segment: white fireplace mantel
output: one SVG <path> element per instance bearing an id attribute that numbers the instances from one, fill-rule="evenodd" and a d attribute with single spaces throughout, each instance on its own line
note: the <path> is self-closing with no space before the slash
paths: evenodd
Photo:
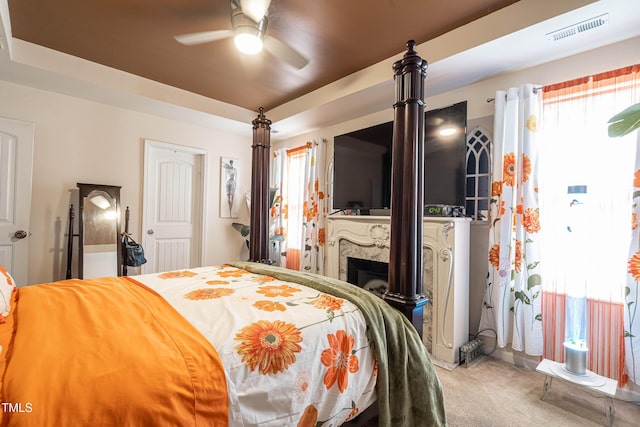
<path id="1" fill-rule="evenodd" d="M 424 293 L 430 300 L 424 311 L 423 341 L 434 358 L 449 363 L 457 363 L 459 358 L 458 347 L 468 342 L 469 298 L 469 241 L 471 220 L 467 218 L 441 217 L 426 217 L 423 225 Z M 389 263 L 390 231 L 390 216 L 355 216 L 345 215 L 329 217 L 327 222 L 326 275 L 347 281 L 346 256 L 353 256 Z"/>

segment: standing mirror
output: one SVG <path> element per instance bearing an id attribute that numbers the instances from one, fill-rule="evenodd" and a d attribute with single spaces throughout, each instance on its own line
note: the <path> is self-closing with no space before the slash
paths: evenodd
<path id="1" fill-rule="evenodd" d="M 78 276 L 81 279 L 120 275 L 120 267 L 122 263 L 120 221 L 120 186 L 99 185 L 78 183 L 79 193 L 79 210 L 78 221 L 79 225 Z"/>

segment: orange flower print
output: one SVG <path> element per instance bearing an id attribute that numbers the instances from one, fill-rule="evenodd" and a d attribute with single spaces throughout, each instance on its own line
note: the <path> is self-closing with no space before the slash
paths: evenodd
<path id="1" fill-rule="evenodd" d="M 250 274 L 247 271 L 235 268 L 231 268 L 233 269 L 218 271 L 217 274 L 218 276 L 224 278 L 238 278 L 244 276 L 242 275 Z"/>
<path id="2" fill-rule="evenodd" d="M 180 271 L 175 271 L 165 272 L 158 275 L 159 278 L 164 279 L 183 278 L 196 276 L 196 273 L 187 270 L 184 270 Z"/>
<path id="3" fill-rule="evenodd" d="M 638 251 L 634 253 L 634 254 L 628 261 L 628 273 L 632 275 L 632 276 L 636 281 L 640 281 L 640 251 Z"/>
<path id="4" fill-rule="evenodd" d="M 536 115 L 530 115 L 526 122 L 526 128 L 530 131 L 535 133 L 539 129 L 537 117 Z"/>
<path id="5" fill-rule="evenodd" d="M 344 330 L 340 330 L 335 334 L 328 334 L 327 336 L 330 348 L 323 350 L 321 354 L 321 361 L 323 365 L 329 367 L 324 377 L 324 383 L 328 391 L 337 381 L 340 393 L 344 392 L 348 385 L 348 374 L 357 372 L 359 368 L 359 362 L 357 356 L 351 353 L 354 345 L 354 340 L 353 336 L 348 336 Z"/>
<path id="6" fill-rule="evenodd" d="M 513 187 L 515 183 L 516 173 L 516 166 L 515 157 L 514 153 L 509 153 L 504 155 L 503 162 L 503 182 L 508 186 Z"/>
<path id="7" fill-rule="evenodd" d="M 524 213 L 523 218 L 523 225 L 527 233 L 537 233 L 540 229 L 539 213 L 539 209 L 527 208 Z"/>
<path id="8" fill-rule="evenodd" d="M 299 404 L 306 402 L 309 396 L 312 387 L 311 386 L 312 377 L 309 371 L 303 371 L 298 373 L 294 382 L 293 387 L 293 392 L 296 402 Z"/>
<path id="9" fill-rule="evenodd" d="M 632 212 L 632 230 L 636 230 L 637 229 L 639 224 L 638 221 L 638 217 L 636 213 L 637 212 Z"/>
<path id="10" fill-rule="evenodd" d="M 332 296 L 327 294 L 323 294 L 311 302 L 312 305 L 320 309 L 324 309 L 332 311 L 336 311 L 341 309 L 343 304 L 344 300 Z"/>
<path id="11" fill-rule="evenodd" d="M 633 185 L 635 188 L 639 188 L 640 186 L 640 169 L 639 169 L 635 171 L 634 176 L 634 181 Z"/>
<path id="12" fill-rule="evenodd" d="M 520 272 L 522 267 L 523 257 L 522 242 L 518 240 L 516 240 L 515 251 L 515 268 L 516 272 Z"/>
<path id="13" fill-rule="evenodd" d="M 500 204 L 500 211 L 499 215 L 500 217 L 504 216 L 504 215 L 506 211 L 505 206 L 505 202 L 503 199 Z"/>
<path id="14" fill-rule="evenodd" d="M 262 275 L 264 276 L 259 276 L 252 279 L 253 282 L 264 283 L 270 282 L 277 281 L 277 279 L 271 276 L 270 276 Z"/>
<path id="15" fill-rule="evenodd" d="M 523 214 L 524 210 L 524 206 L 522 204 L 518 204 L 516 207 L 516 210 L 517 214 Z"/>
<path id="16" fill-rule="evenodd" d="M 325 196 L 324 192 L 320 191 L 319 193 L 318 191 L 318 196 L 319 200 L 324 200 Z"/>
<path id="17" fill-rule="evenodd" d="M 299 344 L 302 340 L 301 334 L 294 324 L 288 323 L 278 320 L 273 321 L 259 320 L 239 330 L 234 339 L 240 342 L 235 348 L 242 357 L 242 361 L 252 372 L 257 368 L 262 375 L 272 375 L 284 371 L 296 361 L 295 353 L 301 352 L 301 348 Z"/>
<path id="18" fill-rule="evenodd" d="M 498 181 L 499 182 L 493 182 L 492 185 L 492 197 L 497 197 L 501 195 L 502 191 L 502 182 Z"/>
<path id="19" fill-rule="evenodd" d="M 302 416 L 298 422 L 297 427 L 315 427 L 317 423 L 318 417 L 318 412 L 314 405 L 310 405 L 305 408 Z"/>
<path id="20" fill-rule="evenodd" d="M 493 245 L 490 249 L 489 254 L 489 261 L 493 268 L 498 269 L 499 269 L 500 244 L 498 243 Z"/>
<path id="21" fill-rule="evenodd" d="M 318 245 L 322 247 L 323 246 L 325 245 L 326 239 L 326 231 L 324 227 L 322 227 L 318 229 Z"/>
<path id="22" fill-rule="evenodd" d="M 286 310 L 286 307 L 282 304 L 281 303 L 264 300 L 259 300 L 252 305 L 258 309 L 269 312 L 273 312 L 277 310 L 283 312 Z"/>
<path id="23" fill-rule="evenodd" d="M 379 364 L 377 356 L 374 355 L 374 361 L 373 374 L 375 378 L 377 378 L 379 369 Z"/>
<path id="24" fill-rule="evenodd" d="M 207 281 L 206 284 L 211 285 L 225 285 L 230 283 L 229 281 L 221 280 L 209 280 L 211 281 Z"/>
<path id="25" fill-rule="evenodd" d="M 348 415 L 345 420 L 345 422 L 347 422 L 354 418 L 359 412 L 359 408 L 355 406 L 354 406 L 350 413 Z"/>
<path id="26" fill-rule="evenodd" d="M 192 291 L 184 295 L 184 298 L 192 300 L 203 300 L 220 298 L 226 296 L 233 294 L 235 291 L 229 288 L 210 288 L 206 289 L 200 289 Z"/>
<path id="27" fill-rule="evenodd" d="M 293 292 L 301 292 L 301 290 L 297 288 L 291 287 L 287 285 L 273 285 L 269 286 L 263 286 L 259 288 L 256 292 L 264 295 L 268 297 L 288 297 L 293 296 Z"/>
<path id="28" fill-rule="evenodd" d="M 530 158 L 525 154 L 523 154 L 522 157 L 522 173 L 521 182 L 525 183 L 524 182 L 528 181 L 529 175 L 530 175 L 532 170 L 532 166 Z"/>

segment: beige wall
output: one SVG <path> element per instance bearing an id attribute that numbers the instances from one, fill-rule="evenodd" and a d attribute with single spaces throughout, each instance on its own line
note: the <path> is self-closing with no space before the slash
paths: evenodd
<path id="1" fill-rule="evenodd" d="M 246 258 L 244 239 L 229 225 L 235 220 L 219 218 L 219 167 L 221 155 L 241 159 L 245 166 L 240 178 L 241 193 L 250 189 L 251 127 L 248 123 L 246 135 L 223 132 L 55 93 L 0 81 L 0 116 L 35 123 L 33 187 L 29 245 L 29 284 L 51 281 L 64 278 L 66 263 L 66 233 L 70 191 L 79 182 L 122 186 L 121 195 L 122 208 L 129 206 L 131 210 L 130 231 L 140 239 L 141 231 L 144 138 L 208 150 L 208 192 L 207 199 L 205 265 Z M 242 204 L 239 221 L 248 221 L 248 210 Z"/>
<path id="2" fill-rule="evenodd" d="M 429 82 L 428 69 L 425 82 L 426 92 L 425 102 L 427 110 L 446 106 L 466 100 L 468 109 L 468 121 L 485 127 L 488 131 L 492 130 L 493 103 L 487 102 L 487 98 L 494 98 L 497 90 L 504 90 L 523 83 L 546 85 L 640 63 L 640 36 L 629 40 L 564 59 L 506 74 L 479 82 L 445 93 L 434 96 L 429 96 Z M 480 224 L 472 227 L 471 257 L 470 264 L 470 333 L 475 333 L 478 329 L 485 280 L 487 272 L 486 259 L 487 237 L 482 235 L 487 227 Z M 394 120 L 391 106 L 388 110 L 372 114 L 283 141 L 273 142 L 274 148 L 296 146 L 310 139 L 326 138 L 329 142 L 327 159 L 331 158 L 333 137 L 337 135 L 388 121 Z M 428 53 L 417 52 L 428 60 Z M 389 78 L 393 77 L 390 69 Z"/>

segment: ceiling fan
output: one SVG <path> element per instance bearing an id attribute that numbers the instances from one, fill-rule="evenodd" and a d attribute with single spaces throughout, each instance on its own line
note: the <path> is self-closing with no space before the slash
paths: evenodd
<path id="1" fill-rule="evenodd" d="M 302 54 L 286 43 L 266 33 L 268 23 L 267 14 L 271 0 L 231 0 L 231 19 L 232 29 L 207 31 L 180 35 L 173 37 L 179 42 L 188 46 L 211 42 L 232 37 L 237 48 L 243 53 L 252 54 L 258 53 L 263 47 L 273 55 L 299 69 L 305 67 L 309 61 Z"/>

